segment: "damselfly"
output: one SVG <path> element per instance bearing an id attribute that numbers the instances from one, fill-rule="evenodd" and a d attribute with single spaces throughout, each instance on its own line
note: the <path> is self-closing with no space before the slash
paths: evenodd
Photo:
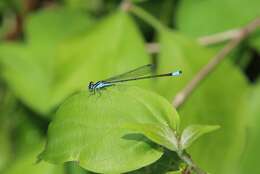
<path id="1" fill-rule="evenodd" d="M 179 70 L 177 71 L 164 74 L 151 75 L 145 76 L 147 74 L 152 72 L 153 66 L 152 64 L 148 64 L 127 72 L 110 78 L 96 82 L 97 83 L 91 82 L 90 81 L 88 88 L 90 92 L 94 92 L 100 89 L 115 85 L 115 84 L 124 82 L 133 81 L 137 80 L 154 78 L 172 76 L 178 76 L 183 72 Z"/>

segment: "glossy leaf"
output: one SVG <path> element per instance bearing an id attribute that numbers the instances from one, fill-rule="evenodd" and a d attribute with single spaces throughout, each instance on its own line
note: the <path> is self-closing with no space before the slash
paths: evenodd
<path id="1" fill-rule="evenodd" d="M 41 159 L 55 163 L 61 163 L 67 161 L 78 161 L 79 165 L 84 168 L 91 171 L 101 173 L 120 173 L 134 170 L 152 163 L 160 158 L 163 153 L 162 148 L 152 142 L 142 135 L 133 133 L 124 127 L 127 124 L 135 123 L 146 124 L 154 124 L 165 125 L 174 130 L 178 127 L 179 121 L 177 113 L 165 99 L 153 93 L 136 87 L 114 86 L 95 94 L 90 94 L 86 91 L 77 94 L 67 100 L 59 109 L 54 119 L 51 123 L 48 130 L 48 141 L 45 149 L 40 156 Z"/>
<path id="2" fill-rule="evenodd" d="M 180 145 L 182 150 L 185 150 L 187 148 L 195 141 L 201 136 L 205 134 L 213 131 L 219 128 L 219 126 L 203 125 L 191 125 L 184 129 L 184 131 L 182 133 L 180 141 Z"/>
<path id="3" fill-rule="evenodd" d="M 231 29 L 242 27 L 251 21 L 259 17 L 260 13 L 259 8 L 260 4 L 260 0 L 240 0 L 239 2 L 236 0 L 205 0 L 198 3 L 192 0 L 183 0 L 180 4 L 177 15 L 177 25 L 179 29 L 183 32 L 188 34 L 192 36 L 198 37 L 216 33 Z M 251 38 L 251 43 L 255 46 L 260 50 L 259 44 L 260 38 L 258 33 Z"/>
<path id="4" fill-rule="evenodd" d="M 193 158 L 198 164 L 202 168 L 207 171 L 226 174 L 230 174 L 237 166 L 243 148 L 245 137 L 244 130 L 245 132 L 244 116 L 241 111 L 244 109 L 243 101 L 248 87 L 245 79 L 241 73 L 227 58 L 201 83 L 186 101 L 183 106 L 180 107 L 179 111 L 182 118 L 182 125 L 185 127 L 191 124 L 220 125 L 221 129 L 213 134 L 215 135 L 209 135 L 201 140 L 193 144 L 189 151 Z M 177 92 L 184 88 L 186 85 L 203 66 L 207 64 L 210 59 L 215 55 L 214 51 L 201 47 L 196 41 L 186 37 L 181 34 L 165 29 L 160 32 L 160 51 L 159 58 L 159 72 L 168 72 L 176 69 L 180 69 L 184 72 L 181 77 L 173 79 L 158 80 L 155 84 L 158 92 L 172 101 Z M 211 160 L 208 160 L 208 153 L 211 157 Z M 222 158 L 225 153 L 225 160 Z"/>

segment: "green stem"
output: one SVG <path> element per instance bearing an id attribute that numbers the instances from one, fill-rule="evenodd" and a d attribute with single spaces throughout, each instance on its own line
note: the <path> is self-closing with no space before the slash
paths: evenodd
<path id="1" fill-rule="evenodd" d="M 200 174 L 207 174 L 206 172 L 201 169 L 194 163 L 189 155 L 190 154 L 188 154 L 185 152 L 178 152 L 178 156 L 192 169 L 195 173 Z"/>
<path id="2" fill-rule="evenodd" d="M 161 10 L 162 9 L 163 9 L 160 13 L 160 21 L 162 21 L 162 25 L 163 24 L 167 26 L 171 25 L 173 21 L 173 12 L 176 7 L 175 8 L 176 2 L 174 2 L 171 0 L 165 0 L 162 4 Z"/>
<path id="3" fill-rule="evenodd" d="M 164 30 L 166 27 L 163 26 L 155 17 L 151 15 L 147 12 L 141 8 L 132 4 L 130 9 L 129 11 L 133 13 L 135 15 L 143 20 L 156 29 L 157 31 Z"/>

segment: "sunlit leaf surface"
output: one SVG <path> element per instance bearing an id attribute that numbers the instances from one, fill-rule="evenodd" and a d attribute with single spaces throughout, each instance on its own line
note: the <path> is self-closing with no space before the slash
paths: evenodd
<path id="1" fill-rule="evenodd" d="M 140 123 L 165 125 L 174 130 L 179 125 L 179 119 L 177 114 L 169 103 L 163 98 L 151 92 L 146 91 L 136 87 L 118 86 L 120 87 L 113 87 L 100 91 L 100 94 L 92 95 L 86 91 L 77 94 L 70 98 L 61 106 L 56 115 L 48 130 L 48 140 L 47 145 L 44 151 L 40 156 L 40 158 L 50 162 L 59 163 L 67 161 L 78 161 L 80 166 L 91 171 L 105 173 L 120 173 L 129 171 L 143 167 L 155 161 L 160 158 L 163 152 L 161 148 L 140 134 L 134 133 L 125 128 L 125 125 L 131 123 Z"/>

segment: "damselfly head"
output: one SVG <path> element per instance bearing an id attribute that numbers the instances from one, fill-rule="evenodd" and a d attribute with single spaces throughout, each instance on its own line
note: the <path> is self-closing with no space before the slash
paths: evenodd
<path id="1" fill-rule="evenodd" d="M 94 88 L 94 84 L 96 84 L 92 81 L 91 81 L 88 86 L 88 89 L 91 90 Z"/>

